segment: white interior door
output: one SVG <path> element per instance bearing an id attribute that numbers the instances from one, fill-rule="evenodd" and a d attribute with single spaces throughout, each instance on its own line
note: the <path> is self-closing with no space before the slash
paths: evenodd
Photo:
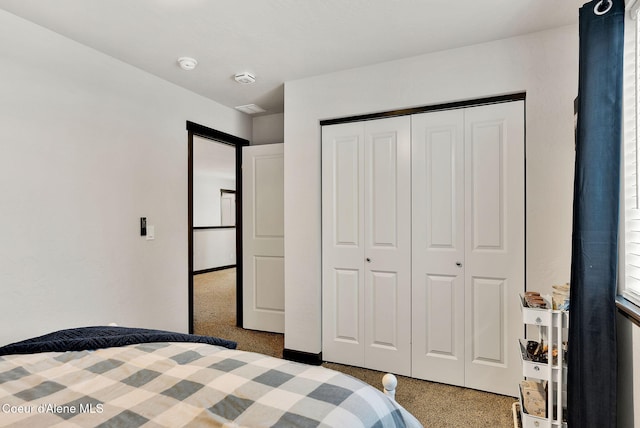
<path id="1" fill-rule="evenodd" d="M 323 357 L 327 360 L 410 375 L 411 288 L 410 267 L 411 262 L 410 207 L 410 119 L 405 117 L 327 126 L 322 129 L 323 243 Z"/>
<path id="2" fill-rule="evenodd" d="M 465 371 L 467 387 L 513 396 L 517 396 L 517 386 L 521 377 L 518 343 L 522 328 L 518 294 L 524 291 L 525 232 L 524 215 L 525 188 L 524 179 L 524 102 L 520 101 L 465 109 L 465 149 L 466 177 L 465 181 L 466 217 L 465 227 L 466 239 L 465 269 L 466 321 L 466 358 Z"/>
<path id="3" fill-rule="evenodd" d="M 284 161 L 283 144 L 264 145 L 243 147 L 243 166 L 242 170 L 243 184 L 243 328 L 282 333 L 284 332 Z"/>
<path id="4" fill-rule="evenodd" d="M 465 306 L 464 267 L 465 246 L 464 217 L 464 110 L 454 110 L 419 114 L 412 116 L 412 294 L 413 316 L 412 373 L 414 377 L 461 386 L 465 385 Z"/>
<path id="5" fill-rule="evenodd" d="M 235 193 L 229 192 L 222 193 L 220 198 L 221 214 L 221 226 L 235 226 Z"/>

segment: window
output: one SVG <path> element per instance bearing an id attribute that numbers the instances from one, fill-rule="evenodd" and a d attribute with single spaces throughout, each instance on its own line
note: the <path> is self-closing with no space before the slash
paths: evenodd
<path id="1" fill-rule="evenodd" d="M 620 292 L 624 297 L 640 306 L 640 201 L 638 193 L 640 188 L 639 183 L 640 152 L 638 148 L 639 134 L 638 119 L 640 95 L 638 84 L 640 80 L 639 41 L 640 19 L 638 19 L 638 10 L 640 6 L 640 1 L 629 2 L 625 26 L 625 33 L 623 91 L 623 129 L 622 190 L 620 247 L 624 249 L 620 255 Z"/>

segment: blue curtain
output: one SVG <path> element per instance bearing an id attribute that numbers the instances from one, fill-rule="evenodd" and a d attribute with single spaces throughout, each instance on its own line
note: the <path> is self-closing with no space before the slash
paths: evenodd
<path id="1" fill-rule="evenodd" d="M 622 99 L 622 71 L 624 20 L 624 0 L 594 0 L 581 7 L 579 17 L 579 76 L 576 142 L 571 275 L 571 300 L 568 345 L 568 427 L 616 427 L 616 388 L 617 366 L 616 339 L 616 310 L 615 301 L 617 278 L 617 267 Z"/>

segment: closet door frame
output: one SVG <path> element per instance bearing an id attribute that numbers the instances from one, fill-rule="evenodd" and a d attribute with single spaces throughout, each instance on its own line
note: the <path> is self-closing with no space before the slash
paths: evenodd
<path id="1" fill-rule="evenodd" d="M 392 110 L 374 113 L 321 120 L 319 124 L 322 127 L 327 125 L 360 122 L 397 116 L 403 116 L 429 112 L 455 109 L 517 101 L 526 101 L 526 92 L 519 92 L 511 94 L 452 102 L 422 106 L 404 109 Z"/>

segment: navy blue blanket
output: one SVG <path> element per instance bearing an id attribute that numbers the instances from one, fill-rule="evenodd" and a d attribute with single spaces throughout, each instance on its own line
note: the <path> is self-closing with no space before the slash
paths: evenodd
<path id="1" fill-rule="evenodd" d="M 203 343 L 225 347 L 229 349 L 236 349 L 236 342 L 214 337 L 186 334 L 166 331 L 146 329 L 108 326 L 94 326 L 62 330 L 0 347 L 0 355 L 25 354 L 48 352 L 58 352 L 92 350 L 102 348 L 124 346 L 134 344 L 157 342 L 186 342 Z"/>

